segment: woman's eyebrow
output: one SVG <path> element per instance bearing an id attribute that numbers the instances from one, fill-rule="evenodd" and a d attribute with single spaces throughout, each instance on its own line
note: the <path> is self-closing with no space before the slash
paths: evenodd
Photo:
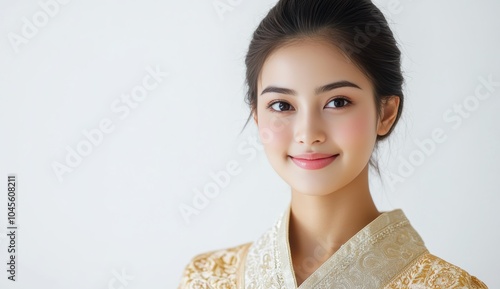
<path id="1" fill-rule="evenodd" d="M 359 86 L 349 81 L 340 81 L 336 82 L 330 83 L 320 87 L 315 88 L 315 93 L 318 94 L 326 92 L 337 88 L 344 87 L 352 87 L 356 88 L 361 89 Z M 297 92 L 296 91 L 291 89 L 273 86 L 268 86 L 262 91 L 261 95 L 265 93 L 272 92 L 283 94 L 286 94 L 296 96 Z"/>

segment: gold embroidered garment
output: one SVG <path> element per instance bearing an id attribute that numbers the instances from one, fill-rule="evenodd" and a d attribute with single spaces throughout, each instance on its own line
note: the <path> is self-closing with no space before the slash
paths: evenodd
<path id="1" fill-rule="evenodd" d="M 221 288 L 256 289 L 293 289 L 348 288 L 382 288 L 386 289 L 407 288 L 411 289 L 438 288 L 488 288 L 485 284 L 464 270 L 429 253 L 419 235 L 410 224 L 403 211 L 399 209 L 383 213 L 344 244 L 301 284 L 297 287 L 291 259 L 288 238 L 288 224 L 290 213 L 289 208 L 274 226 L 254 242 L 227 249 L 214 251 L 199 255 L 192 259 L 185 269 L 179 289 L 196 288 L 217 289 Z"/>

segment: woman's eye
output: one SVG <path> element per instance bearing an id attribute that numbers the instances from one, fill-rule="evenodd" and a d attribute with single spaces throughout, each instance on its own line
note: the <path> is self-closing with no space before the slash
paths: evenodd
<path id="1" fill-rule="evenodd" d="M 290 108 L 290 104 L 287 103 L 282 101 L 277 101 L 269 105 L 273 110 L 277 111 L 281 111 L 288 110 Z"/>
<path id="2" fill-rule="evenodd" d="M 347 99 L 343 98 L 336 98 L 329 102 L 329 103 L 333 103 L 335 108 L 341 108 L 349 104 L 350 103 Z"/>
<path id="3" fill-rule="evenodd" d="M 291 110 L 292 106 L 288 103 L 284 101 L 279 100 L 273 102 L 266 107 L 271 110 L 273 112 L 283 112 Z M 334 99 L 327 103 L 333 103 L 333 107 L 338 109 L 342 109 L 343 108 L 351 103 L 350 101 L 344 98 L 340 97 Z"/>

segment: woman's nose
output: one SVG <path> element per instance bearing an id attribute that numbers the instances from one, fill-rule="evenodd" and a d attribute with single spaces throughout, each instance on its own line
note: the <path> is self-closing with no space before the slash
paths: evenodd
<path id="1" fill-rule="evenodd" d="M 325 125 L 319 112 L 308 111 L 298 115 L 295 121 L 295 130 L 294 135 L 296 142 L 301 143 L 308 145 L 318 142 L 324 142 L 326 138 L 325 129 Z"/>

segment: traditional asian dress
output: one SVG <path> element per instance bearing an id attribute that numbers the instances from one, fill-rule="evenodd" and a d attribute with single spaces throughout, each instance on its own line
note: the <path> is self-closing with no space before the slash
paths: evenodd
<path id="1" fill-rule="evenodd" d="M 254 242 L 240 245 L 235 247 L 204 253 L 193 258 L 184 271 L 179 289 L 197 288 L 280 289 L 361 288 L 406 288 L 413 289 L 436 288 L 488 288 L 484 283 L 464 270 L 430 253 L 426 248 L 422 239 L 411 225 L 402 210 L 398 209 L 383 213 L 348 240 L 298 287 L 293 269 L 288 238 L 290 206 L 285 212 L 270 229 Z"/>

